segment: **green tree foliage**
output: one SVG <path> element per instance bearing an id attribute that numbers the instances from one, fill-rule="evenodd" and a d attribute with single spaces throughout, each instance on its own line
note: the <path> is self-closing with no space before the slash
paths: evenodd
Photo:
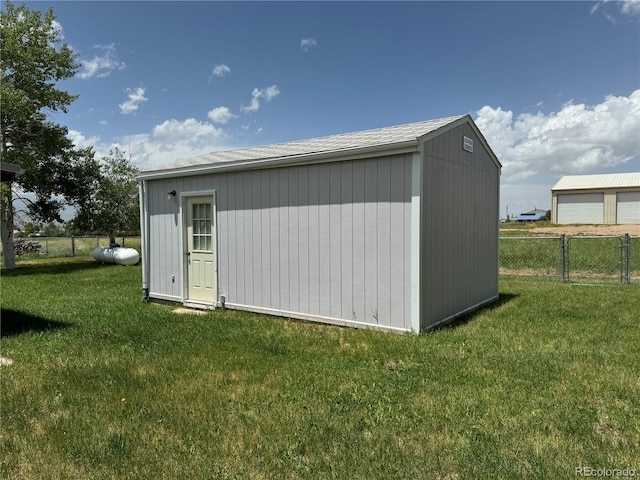
<path id="1" fill-rule="evenodd" d="M 63 228 L 59 225 L 53 222 L 45 226 L 42 230 L 42 235 L 46 237 L 60 237 L 64 236 L 65 232 Z"/>
<path id="2" fill-rule="evenodd" d="M 72 221 L 74 231 L 85 233 L 109 234 L 111 243 L 115 242 L 116 232 L 137 232 L 139 228 L 139 203 L 137 177 L 139 170 L 120 148 L 111 149 L 108 156 L 103 157 L 100 168 L 100 178 L 96 180 L 89 198 L 78 208 L 76 216 Z"/>
<path id="3" fill-rule="evenodd" d="M 28 236 L 32 235 L 37 232 L 41 229 L 39 225 L 37 225 L 32 222 L 27 222 L 24 226 L 24 231 L 23 229 L 24 234 Z"/>
<path id="4" fill-rule="evenodd" d="M 20 165 L 26 171 L 15 180 L 22 192 L 32 192 L 28 206 L 30 216 L 45 223 L 61 221 L 60 212 L 64 205 L 81 205 L 91 194 L 90 188 L 100 169 L 91 149 L 77 149 L 68 136 L 68 129 L 49 120 L 47 114 L 51 112 L 65 112 L 76 97 L 57 87 L 59 81 L 73 77 L 79 68 L 75 55 L 67 45 L 62 43 L 52 9 L 45 14 L 6 1 L 0 16 L 0 102 L 0 161 Z M 2 232 L 13 231 L 13 195 L 10 189 L 2 189 Z M 4 235 L 2 239 L 5 267 L 12 268 L 12 241 Z"/>

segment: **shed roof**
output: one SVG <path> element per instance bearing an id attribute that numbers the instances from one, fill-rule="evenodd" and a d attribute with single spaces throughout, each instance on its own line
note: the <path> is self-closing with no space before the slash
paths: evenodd
<path id="1" fill-rule="evenodd" d="M 358 154 L 374 150 L 393 149 L 415 150 L 420 139 L 442 128 L 467 121 L 473 122 L 469 115 L 462 115 L 395 126 L 341 134 L 255 147 L 208 153 L 164 166 L 142 172 L 139 178 L 157 178 L 172 175 L 203 173 L 210 170 L 236 166 L 253 167 L 307 160 L 327 158 L 338 155 Z"/>
<path id="2" fill-rule="evenodd" d="M 552 187 L 552 191 L 574 190 L 595 189 L 622 188 L 635 187 L 640 187 L 640 172 L 633 172 L 629 173 L 609 174 L 586 175 L 564 176 L 560 178 L 556 184 Z"/>

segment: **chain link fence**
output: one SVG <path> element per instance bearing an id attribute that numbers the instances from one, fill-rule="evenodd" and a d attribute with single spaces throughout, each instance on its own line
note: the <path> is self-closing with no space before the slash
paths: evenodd
<path id="1" fill-rule="evenodd" d="M 565 236 L 500 236 L 500 275 L 529 276 L 564 282 L 602 284 L 640 282 L 640 237 L 632 237 L 627 234 L 623 236 L 589 236 L 585 235 Z"/>
<path id="2" fill-rule="evenodd" d="M 564 282 L 599 284 L 640 282 L 640 236 L 588 236 L 584 235 L 566 236 L 504 236 L 500 237 L 500 275 L 522 276 Z M 17 258 L 29 258 L 35 256 L 60 257 L 90 257 L 97 246 L 109 246 L 109 237 L 99 236 L 76 236 L 72 237 L 34 237 L 26 239 L 20 239 L 15 242 Z M 141 240 L 139 236 L 135 237 L 126 236 L 116 238 L 120 245 L 141 250 Z"/>
<path id="3" fill-rule="evenodd" d="M 97 246 L 109 246 L 109 238 L 104 236 L 73 236 L 71 237 L 32 237 L 21 239 L 14 241 L 14 247 L 17 259 L 26 258 L 32 258 L 35 256 L 58 257 L 90 257 Z M 141 247 L 141 240 L 139 236 L 135 237 L 131 236 L 122 236 L 115 239 L 121 247 L 130 247 L 140 251 Z"/>

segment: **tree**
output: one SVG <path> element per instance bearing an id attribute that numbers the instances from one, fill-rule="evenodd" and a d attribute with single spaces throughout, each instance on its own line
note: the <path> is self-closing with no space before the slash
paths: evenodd
<path id="1" fill-rule="evenodd" d="M 32 222 L 27 222 L 24 227 L 24 234 L 28 236 L 32 235 L 37 232 L 42 228 L 38 225 L 36 225 Z"/>
<path id="2" fill-rule="evenodd" d="M 57 88 L 57 82 L 73 77 L 79 67 L 76 56 L 66 44 L 60 45 L 60 32 L 54 21 L 55 17 L 52 10 L 43 15 L 38 11 L 32 11 L 24 5 L 17 7 L 7 0 L 4 11 L 0 12 L 0 68 L 0 161 L 19 165 L 26 171 L 16 179 L 15 184 L 21 192 L 32 192 L 26 201 L 31 218 L 47 223 L 60 220 L 60 210 L 65 205 L 80 205 L 90 196 L 90 187 L 100 170 L 92 149 L 77 149 L 68 136 L 68 129 L 47 119 L 48 112 L 67 112 L 67 108 L 77 97 Z M 14 191 L 3 187 L 0 197 L 0 220 L 3 232 L 12 232 L 14 211 L 13 201 Z M 3 255 L 5 268 L 15 268 L 11 235 L 2 234 Z"/>
<path id="3" fill-rule="evenodd" d="M 115 243 L 116 232 L 131 231 L 137 231 L 139 227 L 139 202 L 137 177 L 139 170 L 133 163 L 130 156 L 128 158 L 122 150 L 116 147 L 110 150 L 109 155 L 103 158 L 100 169 L 101 174 L 95 185 L 89 198 L 78 208 L 76 216 L 72 221 L 75 231 L 108 234 L 110 239 L 110 243 Z"/>
<path id="4" fill-rule="evenodd" d="M 64 230 L 57 224 L 53 222 L 51 222 L 42 229 L 42 235 L 46 237 L 59 237 L 64 236 Z"/>

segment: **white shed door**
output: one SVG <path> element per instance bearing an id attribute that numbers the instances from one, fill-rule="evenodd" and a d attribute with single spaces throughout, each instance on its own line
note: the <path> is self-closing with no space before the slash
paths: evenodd
<path id="1" fill-rule="evenodd" d="M 188 300 L 200 302 L 212 303 L 216 302 L 216 276 L 215 225 L 213 215 L 213 200 L 211 195 L 207 197 L 189 197 L 186 202 L 187 249 L 186 254 L 187 258 L 188 282 L 187 288 Z"/>
<path id="2" fill-rule="evenodd" d="M 590 224 L 603 224 L 603 215 L 604 193 L 589 193 L 587 194 L 559 194 L 557 198 L 558 206 L 558 213 L 557 218 L 559 224 L 585 223 Z"/>
<path id="3" fill-rule="evenodd" d="M 620 224 L 640 223 L 640 192 L 622 192 L 617 194 L 617 223 Z"/>

